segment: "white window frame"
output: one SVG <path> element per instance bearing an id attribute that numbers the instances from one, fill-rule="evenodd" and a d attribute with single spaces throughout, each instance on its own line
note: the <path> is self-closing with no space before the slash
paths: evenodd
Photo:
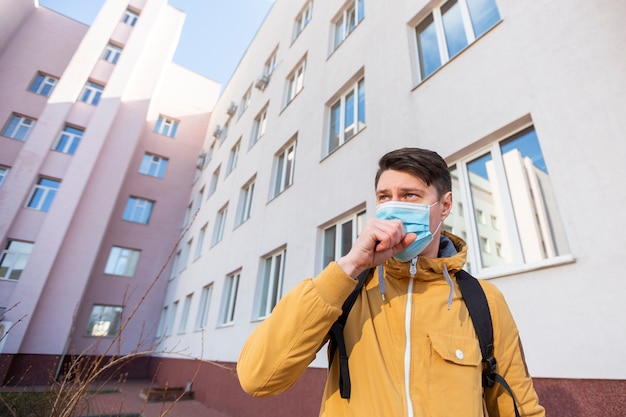
<path id="1" fill-rule="evenodd" d="M 299 62 L 295 69 L 287 78 L 287 87 L 286 104 L 289 104 L 300 92 L 304 86 L 304 80 L 306 65 L 306 57 Z"/>
<path id="2" fill-rule="evenodd" d="M 9 239 L 0 259 L 0 272 L 5 271 L 1 277 L 0 275 L 0 280 L 18 281 L 28 262 L 29 257 L 33 249 L 34 243 L 30 242 Z"/>
<path id="3" fill-rule="evenodd" d="M 123 48 L 119 46 L 112 43 L 108 43 L 105 48 L 101 57 L 103 60 L 112 64 L 116 64 L 117 63 L 122 52 Z"/>
<path id="4" fill-rule="evenodd" d="M 116 336 L 121 326 L 123 317 L 123 306 L 105 305 L 96 304 L 92 306 L 87 326 L 85 330 L 85 336 L 92 337 L 96 337 L 111 338 Z M 104 318 L 107 318 L 111 320 L 101 320 Z"/>
<path id="5" fill-rule="evenodd" d="M 202 251 L 204 244 L 204 243 L 206 236 L 206 232 L 209 224 L 205 224 L 199 231 L 194 254 L 194 261 L 198 259 L 202 256 Z"/>
<path id="6" fill-rule="evenodd" d="M 178 327 L 178 334 L 182 334 L 186 333 L 187 323 L 188 325 L 188 319 L 190 314 L 193 297 L 193 293 L 191 293 L 186 295 L 181 314 L 181 316 Z"/>
<path id="7" fill-rule="evenodd" d="M 566 236 L 557 236 L 562 240 L 560 251 L 565 253 L 558 254 L 558 249 L 552 250 L 541 259 L 526 260 L 523 245 L 523 235 L 530 235 L 530 229 L 526 221 L 517 219 L 512 192 L 519 193 L 521 187 L 533 187 L 532 180 L 526 184 L 510 183 L 510 170 L 515 167 L 508 165 L 500 147 L 503 142 L 520 134 L 535 129 L 528 124 L 476 151 L 450 164 L 451 169 L 454 168 L 453 187 L 458 183 L 455 198 L 463 203 L 463 213 L 454 213 L 446 219 L 448 227 L 453 223 L 460 222 L 459 231 L 463 226 L 462 237 L 468 242 L 468 254 L 467 261 L 471 266 L 470 272 L 485 279 L 518 273 L 574 261 L 573 257 L 567 244 Z M 479 219 L 480 210 L 476 209 L 472 191 L 472 179 L 474 174 L 469 173 L 468 164 L 488 154 L 491 156 L 491 170 L 488 174 L 494 176 L 493 185 L 497 188 L 492 191 L 501 197 L 494 204 L 500 211 L 498 222 L 498 229 L 493 228 L 491 223 Z M 507 262 L 483 267 L 481 248 L 485 250 L 484 254 L 504 258 L 506 253 Z M 494 239 L 500 246 L 495 254 L 488 238 Z M 503 247 L 499 238 L 502 234 L 508 236 L 507 248 Z M 549 220 L 563 223 L 559 212 L 555 211 L 550 214 L 558 216 Z M 546 177 L 541 187 L 545 188 L 550 177 Z M 542 205 L 536 201 L 539 193 L 533 193 L 535 204 Z M 499 233 L 492 235 L 488 235 L 488 228 Z M 550 203 L 551 208 L 556 203 Z M 543 237 L 544 242 L 549 238 Z M 527 195 L 525 190 L 522 194 Z"/>
<path id="8" fill-rule="evenodd" d="M 247 183 L 241 188 L 239 204 L 237 225 L 240 225 L 250 218 L 255 185 L 256 177 L 255 177 Z"/>
<path id="9" fill-rule="evenodd" d="M 139 17 L 139 13 L 136 12 L 130 9 L 126 9 L 122 17 L 121 21 L 126 24 L 132 27 L 135 26 L 136 23 Z"/>
<path id="10" fill-rule="evenodd" d="M 263 137 L 266 132 L 267 122 L 267 114 L 268 106 L 265 106 L 254 119 L 253 128 L 249 147 L 251 148 Z"/>
<path id="11" fill-rule="evenodd" d="M 128 200 L 123 214 L 122 219 L 126 221 L 142 224 L 148 224 L 154 207 L 154 202 L 146 199 L 134 196 L 130 196 Z"/>
<path id="12" fill-rule="evenodd" d="M 417 61 L 416 69 L 418 73 L 418 82 L 425 80 L 444 66 L 453 58 L 474 43 L 476 39 L 484 35 L 488 30 L 478 36 L 476 36 L 469 8 L 466 0 L 454 0 L 458 4 L 466 40 L 467 44 L 451 57 L 446 40 L 446 34 L 442 8 L 448 4 L 449 0 L 443 1 L 415 25 L 415 44 L 417 56 Z M 431 19 L 437 38 L 440 65 L 428 74 L 423 74 L 424 70 L 421 62 L 422 58 L 418 40 L 419 36 L 428 25 L 424 24 Z M 496 25 L 501 19 L 494 23 L 492 27 Z M 499 12 L 494 0 L 494 4 Z"/>
<path id="13" fill-rule="evenodd" d="M 189 258 L 191 255 L 191 248 L 193 244 L 193 237 L 186 242 L 186 243 L 182 249 L 180 257 L 179 272 L 183 271 L 187 268 L 188 264 Z"/>
<path id="14" fill-rule="evenodd" d="M 323 225 L 321 234 L 322 244 L 322 250 L 321 269 L 325 268 L 330 262 L 334 261 L 347 254 L 363 229 L 366 221 L 366 210 L 362 207 L 338 219 L 329 224 Z M 344 238 L 345 230 L 343 226 L 350 224 L 350 243 L 349 248 L 342 244 L 345 242 Z M 332 242 L 328 239 L 332 237 Z"/>
<path id="15" fill-rule="evenodd" d="M 175 279 L 179 272 L 179 267 L 181 256 L 181 252 L 183 251 L 179 249 L 174 255 L 173 257 L 172 264 L 172 268 L 170 272 L 170 280 Z"/>
<path id="16" fill-rule="evenodd" d="M 216 245 L 223 240 L 225 228 L 226 228 L 226 224 L 228 211 L 228 203 L 216 213 L 216 217 L 214 229 L 212 239 L 212 246 Z"/>
<path id="17" fill-rule="evenodd" d="M 94 106 L 98 104 L 103 93 L 104 87 L 103 85 L 90 81 L 88 81 L 85 85 L 81 93 L 80 97 L 80 101 Z"/>
<path id="18" fill-rule="evenodd" d="M 252 92 L 252 87 L 250 86 L 246 91 L 242 97 L 240 106 L 239 107 L 239 117 L 244 113 L 249 106 L 250 104 Z"/>
<path id="19" fill-rule="evenodd" d="M 272 198 L 275 198 L 288 188 L 293 185 L 296 159 L 296 148 L 297 140 L 293 138 L 284 148 L 275 155 L 274 160 L 274 178 L 272 194 Z"/>
<path id="20" fill-rule="evenodd" d="M 53 149 L 58 152 L 59 152 L 71 155 L 75 153 L 78 146 L 83 137 L 84 133 L 84 129 L 83 129 L 69 125 L 65 125 L 63 131 L 61 131 Z"/>
<path id="21" fill-rule="evenodd" d="M 230 325 L 234 323 L 234 318 L 237 298 L 240 279 L 241 271 L 237 271 L 226 276 L 222 299 L 222 305 L 220 315 L 219 326 L 225 326 Z"/>
<path id="22" fill-rule="evenodd" d="M 34 186 L 27 203 L 25 207 L 36 210 L 47 212 L 49 209 L 62 183 L 58 180 L 45 177 L 40 177 L 38 181 Z M 44 182 L 50 182 L 53 184 L 44 184 Z"/>
<path id="23" fill-rule="evenodd" d="M 263 74 L 264 75 L 268 77 L 270 77 L 274 71 L 276 67 L 277 53 L 277 49 L 275 49 L 266 61 L 264 65 Z"/>
<path id="24" fill-rule="evenodd" d="M 164 177 L 167 167 L 169 161 L 168 158 L 163 157 L 149 153 L 145 153 L 142 158 L 142 161 L 139 168 L 139 173 L 145 175 L 161 179 Z"/>
<path id="25" fill-rule="evenodd" d="M 171 138 L 175 138 L 179 123 L 179 121 L 173 118 L 163 115 L 159 115 L 154 128 L 154 132 Z"/>
<path id="26" fill-rule="evenodd" d="M 308 24 L 312 18 L 313 4 L 313 0 L 307 2 L 302 10 L 298 14 L 295 19 L 294 25 L 293 38 L 293 42 L 301 34 L 304 29 Z"/>
<path id="27" fill-rule="evenodd" d="M 10 171 L 10 167 L 0 165 L 0 188 L 8 175 L 9 171 Z"/>
<path id="28" fill-rule="evenodd" d="M 214 171 L 212 175 L 211 180 L 209 184 L 208 195 L 207 193 L 207 198 L 214 194 L 217 188 L 219 180 L 219 176 L 221 168 L 220 164 Z"/>
<path id="29" fill-rule="evenodd" d="M 213 289 L 213 285 L 212 283 L 203 287 L 202 290 L 194 328 L 196 330 L 200 330 L 206 328 L 208 320 L 209 312 Z"/>
<path id="30" fill-rule="evenodd" d="M 268 317 L 275 306 L 282 296 L 283 290 L 286 259 L 286 248 L 282 248 L 266 256 L 262 260 L 263 265 L 262 272 L 257 289 L 257 298 L 256 319 L 262 319 Z"/>
<path id="31" fill-rule="evenodd" d="M 342 94 L 339 98 L 335 100 L 328 106 L 329 116 L 329 123 L 328 136 L 326 144 L 325 154 L 329 155 L 348 141 L 365 128 L 367 118 L 365 112 L 365 77 L 359 77 L 358 81 L 350 85 Z M 346 125 L 347 102 L 351 95 L 353 102 L 352 123 Z M 335 108 L 338 108 L 339 114 L 339 120 L 335 119 Z M 360 104 L 359 92 L 363 92 L 363 103 Z M 361 112 L 361 106 L 363 106 L 363 120 L 358 119 Z M 338 132 L 333 129 L 337 124 Z M 335 139 L 338 144 L 335 145 Z"/>
<path id="32" fill-rule="evenodd" d="M 49 75 L 39 72 L 33 80 L 29 87 L 29 91 L 42 96 L 49 97 L 54 89 L 58 80 L 58 79 Z"/>
<path id="33" fill-rule="evenodd" d="M 345 40 L 358 26 L 364 18 L 364 0 L 349 0 L 344 6 L 338 16 L 333 21 L 333 51 L 337 49 Z"/>
<path id="34" fill-rule="evenodd" d="M 112 246 L 105 266 L 104 273 L 110 275 L 132 277 L 135 275 L 140 258 L 141 251 L 134 249 L 127 248 L 119 246 Z"/>
<path id="35" fill-rule="evenodd" d="M 156 333 L 156 337 L 159 338 L 163 337 L 165 334 L 166 325 L 168 316 L 168 306 L 164 306 L 161 311 L 159 322 Z"/>
<path id="36" fill-rule="evenodd" d="M 172 335 L 172 334 L 174 330 L 174 326 L 178 310 L 179 301 L 177 300 L 172 303 L 172 307 L 169 311 L 169 313 L 166 320 L 165 335 L 168 336 Z"/>
<path id="37" fill-rule="evenodd" d="M 2 135 L 6 137 L 22 141 L 26 141 L 33 129 L 36 123 L 35 119 L 29 117 L 14 113 L 12 113 L 8 121 L 3 130 Z"/>
<path id="38" fill-rule="evenodd" d="M 228 175 L 236 168 L 240 151 L 241 143 L 241 139 L 237 141 L 237 142 L 231 149 L 228 162 L 226 175 Z"/>

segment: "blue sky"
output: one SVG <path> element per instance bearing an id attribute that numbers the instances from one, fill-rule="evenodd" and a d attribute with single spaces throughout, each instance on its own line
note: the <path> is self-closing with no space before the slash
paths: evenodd
<path id="1" fill-rule="evenodd" d="M 223 88 L 238 64 L 242 55 L 250 43 L 272 4 L 274 0 L 168 0 L 171 5 L 185 12 L 187 16 L 178 47 L 174 57 L 174 62 L 221 83 Z M 40 5 L 84 23 L 91 24 L 106 0 L 39 0 Z"/>

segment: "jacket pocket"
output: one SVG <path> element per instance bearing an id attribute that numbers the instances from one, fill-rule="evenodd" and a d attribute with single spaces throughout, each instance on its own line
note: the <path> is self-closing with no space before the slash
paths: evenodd
<path id="1" fill-rule="evenodd" d="M 437 333 L 430 333 L 429 337 L 431 344 L 431 364 L 429 372 L 429 399 L 431 403 L 432 416 L 474 417 L 483 416 L 482 395 L 482 368 L 481 363 L 482 359 L 477 338 L 463 335 L 456 335 Z"/>

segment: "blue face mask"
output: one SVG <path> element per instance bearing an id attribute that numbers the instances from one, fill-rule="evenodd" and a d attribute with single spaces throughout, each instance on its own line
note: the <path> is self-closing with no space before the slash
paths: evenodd
<path id="1" fill-rule="evenodd" d="M 391 201 L 377 205 L 376 214 L 376 218 L 383 220 L 401 220 L 404 224 L 407 233 L 416 233 L 417 239 L 408 247 L 394 255 L 394 258 L 402 262 L 407 262 L 421 253 L 433 240 L 433 235 L 430 230 L 430 208 L 438 203 L 436 202 L 431 205 L 424 204 Z M 435 232 L 440 228 L 440 224 Z"/>

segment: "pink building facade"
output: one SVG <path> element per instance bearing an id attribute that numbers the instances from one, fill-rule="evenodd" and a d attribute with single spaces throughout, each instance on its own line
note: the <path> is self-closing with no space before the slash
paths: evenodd
<path id="1" fill-rule="evenodd" d="M 1 343 L 0 377 L 6 383 L 43 381 L 64 371 L 60 364 L 68 355 L 85 354 L 121 355 L 151 349 L 169 271 L 169 256 L 182 229 L 187 196 L 196 173 L 196 163 L 213 106 L 219 93 L 220 85 L 171 62 L 186 15 L 160 0 L 107 1 L 91 28 L 32 3 L 19 2 L 0 18 L 8 29 L 0 33 L 0 90 L 4 91 L 0 109 L 2 128 L 0 139 L 0 238 L 3 248 L 0 275 L 0 304 L 5 335 Z M 119 344 L 108 346 L 123 325 L 127 336 Z"/>

